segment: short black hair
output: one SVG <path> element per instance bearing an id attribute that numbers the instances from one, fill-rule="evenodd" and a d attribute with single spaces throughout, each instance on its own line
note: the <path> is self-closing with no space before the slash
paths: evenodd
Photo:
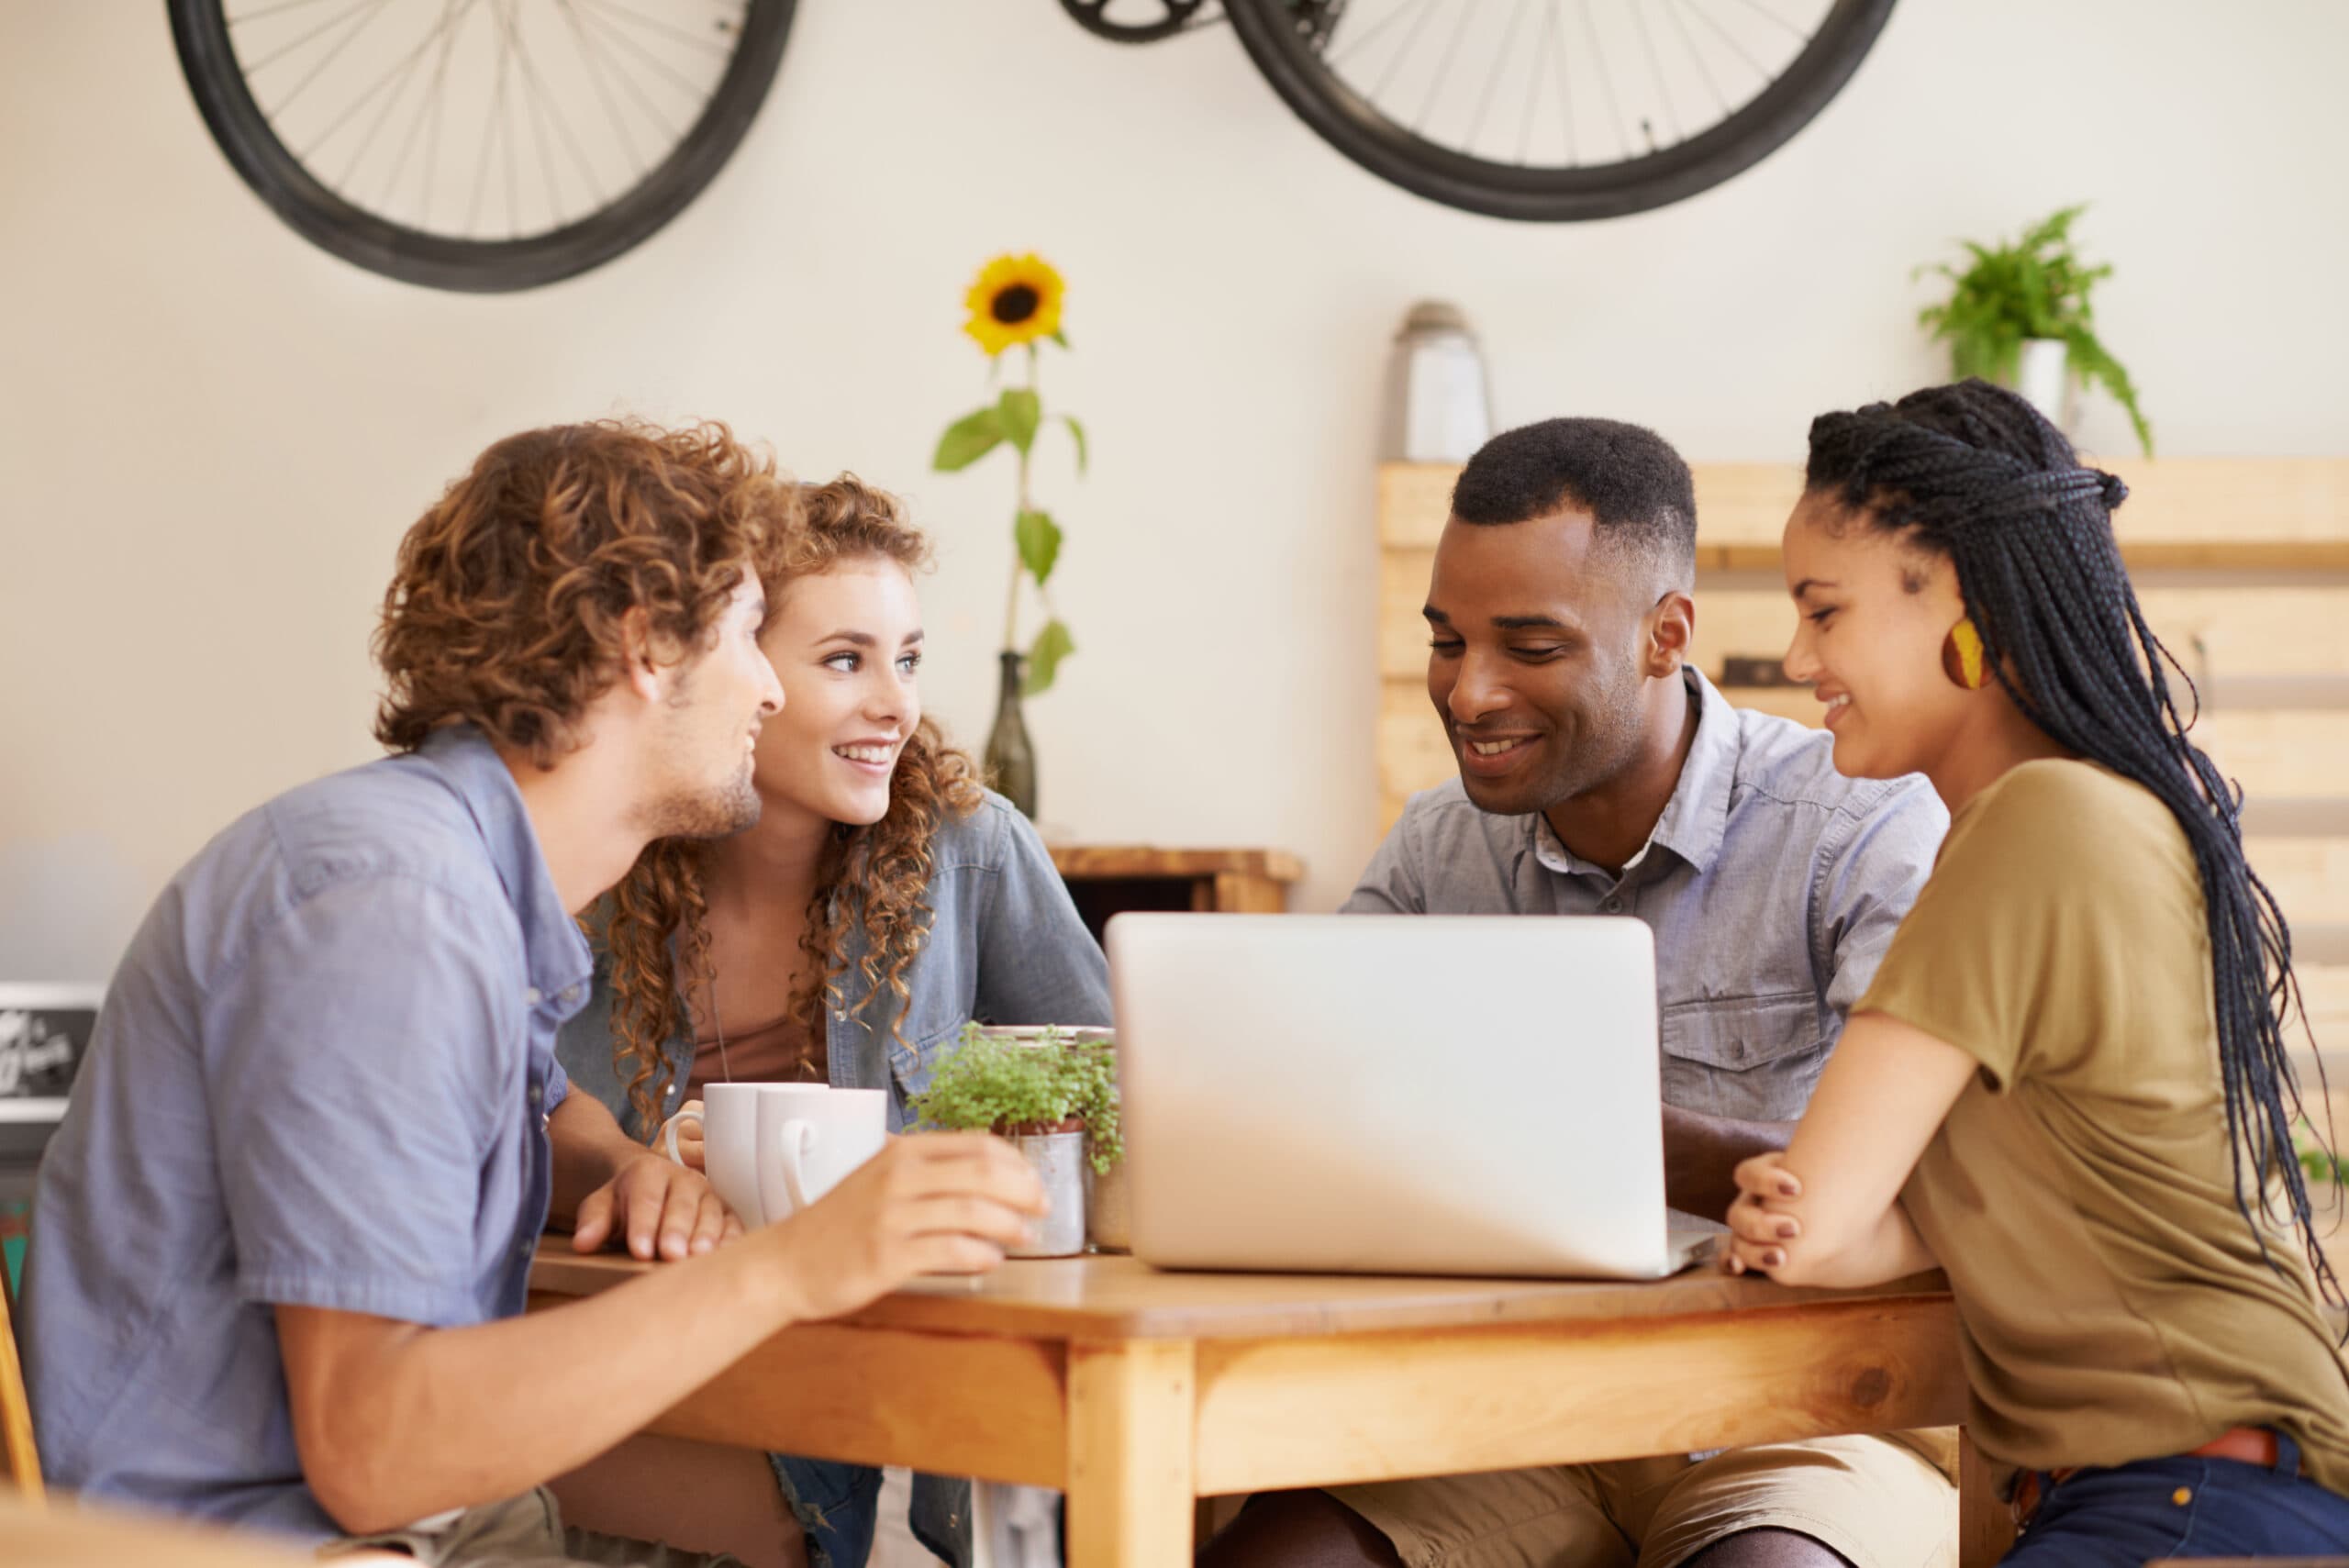
<path id="1" fill-rule="evenodd" d="M 1617 536 L 1616 542 L 1642 550 L 1680 571 L 1694 570 L 1696 508 L 1690 469 L 1675 450 L 1652 429 L 1619 421 L 1591 417 L 1556 417 L 1504 432 L 1486 442 L 1466 463 L 1453 492 L 1452 514 L 1473 525 L 1511 525 L 1548 515 L 1571 503 L 1589 511 L 1599 528 Z"/>

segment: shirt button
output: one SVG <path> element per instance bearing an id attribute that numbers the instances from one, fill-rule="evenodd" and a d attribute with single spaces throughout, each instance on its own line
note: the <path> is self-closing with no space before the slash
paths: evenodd
<path id="1" fill-rule="evenodd" d="M 534 1244 L 529 1239 L 524 1239 L 517 1242 L 516 1252 L 517 1256 L 522 1258 L 528 1258 L 531 1256 L 534 1251 Z"/>
<path id="2" fill-rule="evenodd" d="M 540 1105 L 543 1099 L 543 1087 L 537 1084 L 533 1084 L 529 1090 L 528 1096 L 529 1103 L 534 1106 Z"/>
<path id="3" fill-rule="evenodd" d="M 1602 909 L 1609 913 L 1620 913 L 1623 907 L 1622 899 L 1616 897 L 1609 897 L 1602 904 Z"/>
<path id="4" fill-rule="evenodd" d="M 542 1001 L 542 995 L 537 987 L 531 986 L 527 988 L 524 994 L 526 1001 L 529 1005 L 535 1006 Z"/>
<path id="5" fill-rule="evenodd" d="M 580 987 L 574 984 L 565 988 L 561 994 L 561 1001 L 567 1006 L 574 1003 L 578 1000 L 580 993 Z"/>

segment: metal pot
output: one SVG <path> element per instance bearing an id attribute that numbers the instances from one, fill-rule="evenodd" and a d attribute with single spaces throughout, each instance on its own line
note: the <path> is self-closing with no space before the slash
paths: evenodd
<path id="1" fill-rule="evenodd" d="M 1031 1247 L 1008 1249 L 1006 1256 L 1022 1258 L 1056 1258 L 1080 1254 L 1085 1244 L 1085 1134 L 1080 1126 L 1072 1130 L 1014 1135 L 1011 1140 L 1043 1184 L 1051 1212 L 1039 1223 L 1037 1241 Z"/>

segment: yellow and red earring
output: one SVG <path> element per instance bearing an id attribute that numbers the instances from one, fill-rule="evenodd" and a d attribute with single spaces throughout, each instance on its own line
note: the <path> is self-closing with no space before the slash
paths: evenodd
<path id="1" fill-rule="evenodd" d="M 1942 661 L 1945 674 L 1954 684 L 1967 690 L 1979 690 L 1987 680 L 1984 643 L 1971 618 L 1961 618 L 1945 638 L 1942 652 Z"/>

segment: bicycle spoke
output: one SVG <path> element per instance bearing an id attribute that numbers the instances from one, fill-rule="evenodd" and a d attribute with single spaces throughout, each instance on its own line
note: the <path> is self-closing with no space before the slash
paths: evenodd
<path id="1" fill-rule="evenodd" d="M 631 20 L 642 28 L 662 33 L 688 46 L 707 51 L 722 60 L 730 60 L 733 51 L 729 45 L 718 43 L 688 32 L 659 18 L 646 16 L 613 0 L 600 0 L 603 8 L 615 16 Z"/>
<path id="2" fill-rule="evenodd" d="M 1670 94 L 1646 19 L 1644 7 L 1635 3 L 1632 11 L 1656 85 L 1659 101 L 1669 119 L 1675 141 L 1685 141 L 1687 138 Z M 1651 125 L 1648 129 L 1651 153 L 1658 150 Z"/>
<path id="3" fill-rule="evenodd" d="M 517 50 L 529 92 L 533 121 L 547 183 L 550 228 L 560 228 L 568 216 L 549 135 L 550 121 L 563 138 L 596 206 L 603 203 L 578 140 L 562 117 L 561 100 L 545 84 L 529 50 Z"/>
<path id="4" fill-rule="evenodd" d="M 1773 78 L 1774 73 L 1756 61 L 1717 18 L 1712 17 L 1690 0 L 1691 9 L 1717 33 L 1733 52 L 1742 60 L 1765 83 Z"/>
<path id="5" fill-rule="evenodd" d="M 1473 17 L 1475 0 L 1463 0 L 1461 18 L 1444 55 L 1434 81 L 1431 86 L 1419 120 L 1413 124 L 1415 131 L 1420 128 L 1432 109 L 1459 51 L 1459 47 Z"/>
<path id="6" fill-rule="evenodd" d="M 395 78 L 401 79 L 401 89 L 385 101 L 385 113 L 405 90 L 406 80 L 439 33 L 438 28 L 365 91 L 351 100 L 326 129 L 317 134 L 295 155 L 306 163 L 363 106 Z M 380 127 L 383 117 L 380 113 L 373 125 Z M 447 28 L 445 13 L 441 28 Z"/>
<path id="7" fill-rule="evenodd" d="M 1667 0 L 1666 14 L 1672 17 L 1701 76 L 1713 95 L 1724 120 L 1732 113 L 1728 101 L 1703 59 L 1703 55 L 1681 15 L 1680 0 Z"/>
<path id="8" fill-rule="evenodd" d="M 620 68 L 617 57 L 613 57 L 612 63 L 620 84 L 628 90 L 629 95 L 643 111 L 644 116 L 673 142 L 682 139 L 681 135 L 632 74 Z M 600 36 L 610 39 L 612 35 L 607 30 L 612 24 L 597 20 L 596 26 Z M 597 13 L 584 10 L 579 13 L 583 21 L 597 17 Z"/>
<path id="9" fill-rule="evenodd" d="M 1606 66 L 1605 55 L 1590 5 L 1590 0 L 1583 0 L 1583 18 L 1592 50 L 1592 58 L 1607 97 L 1619 137 L 1619 144 L 1626 159 L 1634 155 L 1631 139 L 1624 128 L 1620 103 L 1614 86 L 1612 75 Z"/>
<path id="10" fill-rule="evenodd" d="M 489 101 L 489 113 L 481 123 L 481 156 L 473 164 L 473 199 L 465 208 L 465 233 L 472 234 L 480 225 L 482 195 L 489 186 L 489 155 L 497 146 L 498 107 L 506 99 L 506 35 L 502 30 L 497 33 L 497 85 Z M 495 29 L 497 23 L 497 0 L 490 0 L 490 26 Z"/>
<path id="11" fill-rule="evenodd" d="M 603 0 L 585 0 L 596 8 L 594 12 L 610 30 L 608 36 L 640 59 L 657 73 L 666 79 L 686 95 L 699 102 L 707 100 L 707 88 L 688 79 L 653 55 L 639 42 L 622 31 Z"/>
<path id="12" fill-rule="evenodd" d="M 1463 143 L 1464 147 L 1473 148 L 1498 85 L 1500 78 L 1510 59 L 1509 45 L 1513 42 L 1523 14 L 1526 0 L 1517 0 L 1499 48 L 1497 51 L 1492 72 L 1487 80 L 1486 92 Z"/>
<path id="13" fill-rule="evenodd" d="M 1345 50 L 1325 54 L 1324 58 L 1328 66 L 1334 72 L 1336 67 L 1385 30 L 1392 22 L 1424 4 L 1426 0 L 1401 0 L 1400 4 L 1370 27 L 1350 35 L 1349 46 Z"/>
<path id="14" fill-rule="evenodd" d="M 264 111 L 264 117 L 273 123 L 367 28 L 384 11 L 388 0 L 373 0 L 372 8 L 311 70 L 309 73 L 271 110 Z"/>
<path id="15" fill-rule="evenodd" d="M 1370 95 L 1374 102 L 1383 95 L 1386 84 L 1411 56 L 1412 46 L 1430 17 L 1436 14 L 1435 6 L 1428 0 L 1422 0 L 1419 19 L 1405 35 L 1400 50 L 1378 85 Z"/>
<path id="16" fill-rule="evenodd" d="M 1578 161 L 1572 109 L 1570 61 L 1567 55 L 1564 24 L 1557 28 L 1557 52 L 1553 55 L 1560 84 L 1562 111 L 1566 146 L 1566 167 L 1575 167 Z"/>
<path id="17" fill-rule="evenodd" d="M 1802 31 L 1760 4 L 1758 0 L 1742 0 L 1746 6 L 1791 36 L 1800 44 L 1808 44 L 1813 35 Z"/>
<path id="18" fill-rule="evenodd" d="M 378 209 L 388 210 L 394 202 L 401 173 L 431 110 L 444 90 L 449 61 L 453 50 L 456 31 L 472 7 L 474 0 L 444 0 L 444 28 L 440 54 L 429 83 L 418 101 L 417 110 L 384 182 Z"/>
<path id="19" fill-rule="evenodd" d="M 351 6 L 333 18 L 299 36 L 257 61 L 248 62 L 239 60 L 240 69 L 249 82 L 262 72 L 313 39 L 339 26 L 368 8 L 373 0 L 355 0 Z"/>
<path id="20" fill-rule="evenodd" d="M 596 48 L 581 17 L 570 0 L 558 0 L 577 40 L 583 61 L 605 107 L 607 123 L 621 144 L 634 168 L 634 178 L 639 181 L 649 172 L 650 164 L 637 150 L 632 138 L 628 133 L 626 121 L 603 72 L 601 51 Z"/>
<path id="21" fill-rule="evenodd" d="M 1550 0 L 1543 11 L 1542 33 L 1531 54 L 1525 101 L 1525 112 L 1521 124 L 1516 161 L 1520 167 L 1529 163 L 1534 115 L 1539 104 L 1539 85 L 1541 75 L 1541 62 L 1547 57 L 1550 31 L 1554 19 L 1554 0 Z"/>
<path id="22" fill-rule="evenodd" d="M 319 0 L 280 0 L 280 3 L 234 17 L 227 17 L 224 10 L 224 23 L 230 29 L 282 12 L 317 4 Z"/>

